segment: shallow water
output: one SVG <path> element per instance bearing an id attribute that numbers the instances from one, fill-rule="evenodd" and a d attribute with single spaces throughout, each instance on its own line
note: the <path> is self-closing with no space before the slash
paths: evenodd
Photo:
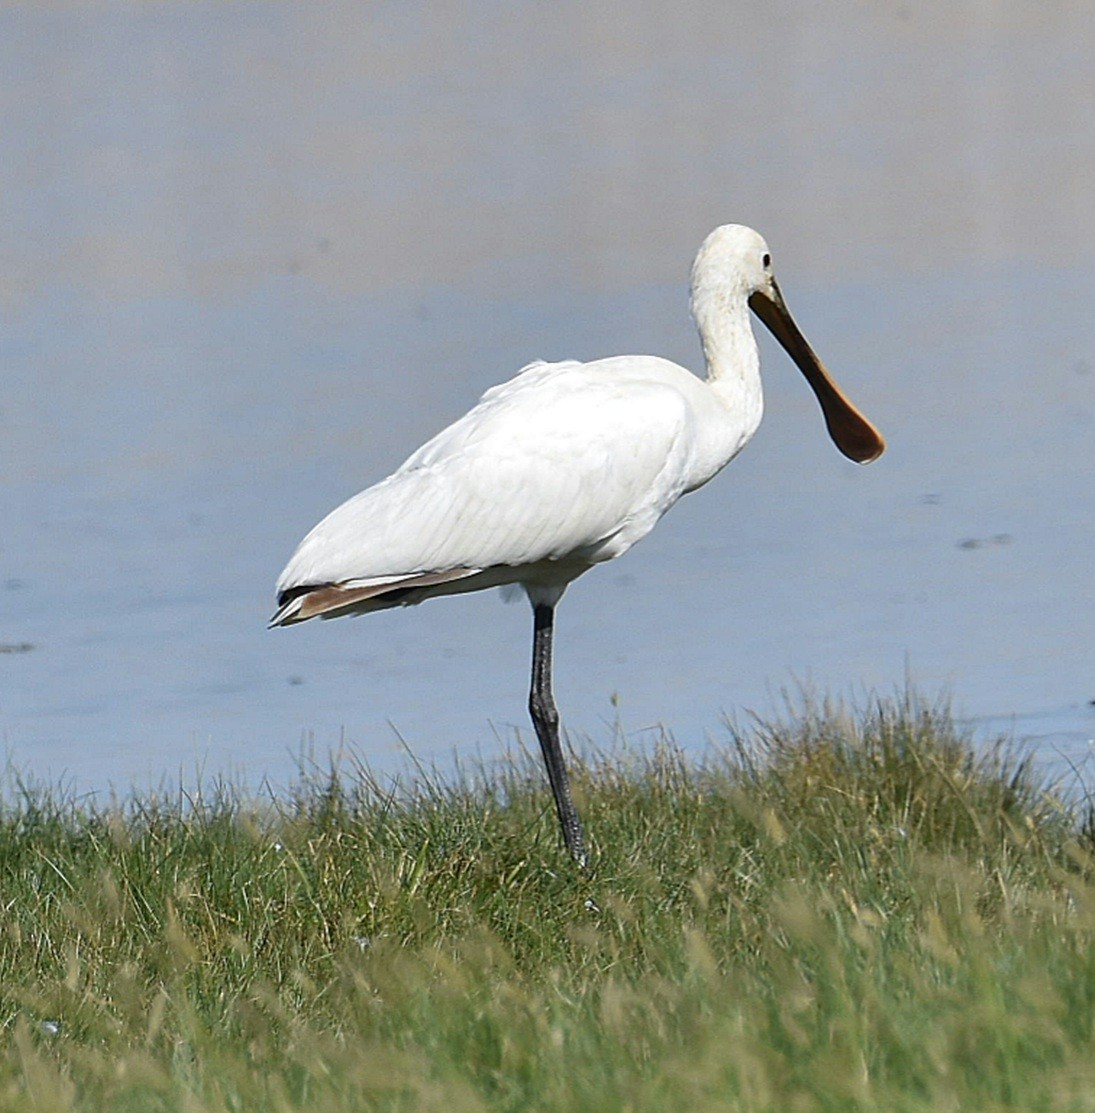
<path id="1" fill-rule="evenodd" d="M 981 730 L 1029 736 L 1057 770 L 1084 761 L 1095 735 L 1092 466 L 1095 461 L 1095 211 L 1089 192 L 1095 145 L 1095 14 L 1081 4 L 1002 14 L 989 4 L 787 6 L 737 15 L 726 5 L 557 5 L 549 22 L 536 8 L 497 4 L 295 5 L 261 3 L 0 7 L 0 258 L 0 644 L 0 730 L 14 764 L 36 778 L 68 777 L 80 790 L 222 774 L 285 783 L 301 747 L 352 746 L 382 772 L 408 768 L 404 745 L 425 761 L 496 751 L 524 726 L 531 616 L 489 593 L 366 618 L 267 632 L 274 579 L 299 537 L 335 504 L 398 464 L 417 444 L 530 359 L 651 351 L 699 367 L 685 287 L 694 248 L 715 223 L 740 219 L 763 230 L 798 322 L 848 392 L 888 435 L 889 453 L 867 469 L 848 464 L 828 443 L 810 392 L 775 344 L 763 340 L 767 418 L 753 445 L 706 489 L 683 501 L 639 548 L 573 585 L 558 617 L 557 694 L 569 730 L 598 742 L 664 725 L 693 751 L 725 736 L 723 719 L 770 713 L 800 684 L 857 698 L 914 684 L 952 700 Z"/>

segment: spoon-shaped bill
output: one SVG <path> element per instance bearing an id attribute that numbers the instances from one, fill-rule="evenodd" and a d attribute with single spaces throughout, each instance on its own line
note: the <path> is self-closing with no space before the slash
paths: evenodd
<path id="1" fill-rule="evenodd" d="M 878 431 L 852 404 L 837 385 L 796 325 L 774 280 L 771 284 L 771 293 L 758 291 L 749 298 L 749 305 L 783 347 L 805 376 L 819 401 L 830 436 L 840 451 L 851 460 L 865 464 L 877 458 L 885 450 L 885 441 Z"/>

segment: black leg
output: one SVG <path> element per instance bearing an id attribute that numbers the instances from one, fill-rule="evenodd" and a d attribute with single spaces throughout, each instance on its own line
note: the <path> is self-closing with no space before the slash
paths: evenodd
<path id="1" fill-rule="evenodd" d="M 540 743 L 566 846 L 577 863 L 584 869 L 587 859 L 582 826 L 573 802 L 560 741 L 558 712 L 552 695 L 552 644 L 554 609 L 552 605 L 534 604 L 534 633 L 531 686 L 529 702 L 530 714 Z"/>

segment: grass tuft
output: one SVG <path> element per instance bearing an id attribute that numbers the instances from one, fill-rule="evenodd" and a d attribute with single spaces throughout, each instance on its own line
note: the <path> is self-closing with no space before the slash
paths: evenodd
<path id="1" fill-rule="evenodd" d="M 1014 746 L 975 746 L 943 707 L 907 697 L 858 712 L 807 703 L 777 722 L 759 722 L 698 763 L 666 740 L 646 753 L 596 753 L 574 764 L 575 793 L 591 834 L 593 870 L 579 875 L 562 852 L 542 771 L 528 754 L 451 778 L 425 774 L 405 789 L 381 786 L 364 767 L 308 768 L 287 795 L 257 800 L 222 782 L 191 796 L 134 796 L 101 806 L 56 789 L 12 784 L 0 809 L 0 1102 L 4 1110 L 553 1110 L 1091 1109 L 1095 1085 L 1095 896 L 1090 818 L 1058 797 Z"/>

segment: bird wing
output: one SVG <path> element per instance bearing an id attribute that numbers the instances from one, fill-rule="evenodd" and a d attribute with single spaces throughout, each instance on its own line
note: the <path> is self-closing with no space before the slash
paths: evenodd
<path id="1" fill-rule="evenodd" d="M 563 559 L 597 561 L 618 555 L 646 533 L 682 491 L 687 464 L 689 409 L 683 393 L 666 377 L 651 373 L 660 364 L 687 375 L 674 365 L 644 357 L 619 357 L 594 363 L 532 364 L 510 381 L 487 392 L 475 408 L 419 449 L 393 474 L 339 506 L 307 535 L 279 579 L 278 590 L 282 595 L 308 585 L 393 586 L 412 576 L 453 572 L 462 576 L 497 566 L 518 566 Z"/>

